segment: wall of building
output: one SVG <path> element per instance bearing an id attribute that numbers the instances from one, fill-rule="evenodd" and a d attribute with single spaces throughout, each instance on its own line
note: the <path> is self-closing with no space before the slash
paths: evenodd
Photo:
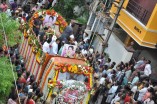
<path id="1" fill-rule="evenodd" d="M 113 61 L 117 63 L 117 64 L 121 62 L 121 61 L 126 62 L 130 61 L 131 58 L 133 53 L 127 51 L 124 47 L 124 45 L 118 37 L 114 34 L 112 34 L 108 42 L 108 46 L 105 50 L 105 53 L 107 53 L 111 59 L 112 61 L 113 63 Z M 93 44 L 96 51 L 101 52 L 102 50 L 102 42 L 100 38 L 98 37 L 100 36 L 96 36 L 94 39 L 94 40 Z M 109 31 L 105 30 L 104 34 L 108 34 L 106 33 Z M 106 35 L 102 37 L 105 39 L 106 37 Z"/>
<path id="2" fill-rule="evenodd" d="M 106 54 L 107 52 L 112 61 L 116 62 L 117 64 L 121 62 L 121 61 L 126 62 L 130 61 L 131 58 L 133 53 L 127 51 L 124 47 L 124 45 L 116 35 L 112 34 L 108 42 L 108 46 L 105 50 Z"/>

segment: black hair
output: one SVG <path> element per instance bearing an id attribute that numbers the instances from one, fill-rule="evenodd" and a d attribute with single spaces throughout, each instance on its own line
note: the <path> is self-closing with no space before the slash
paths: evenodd
<path id="1" fill-rule="evenodd" d="M 7 55 L 8 53 L 8 51 L 4 51 L 4 54 Z"/>
<path id="2" fill-rule="evenodd" d="M 71 48 L 72 48 L 73 51 L 74 47 L 73 46 L 69 46 L 68 49 Z"/>
<path id="3" fill-rule="evenodd" d="M 19 14 L 19 17 L 22 17 L 22 14 Z"/>
<path id="4" fill-rule="evenodd" d="M 13 55 L 13 52 L 11 50 L 10 52 L 10 57 L 14 56 Z"/>
<path id="5" fill-rule="evenodd" d="M 51 18 L 53 21 L 54 19 L 54 17 L 52 16 L 48 17 Z"/>
<path id="6" fill-rule="evenodd" d="M 110 68 L 112 68 L 110 69 L 114 68 L 115 65 L 113 63 Z"/>
<path id="7" fill-rule="evenodd" d="M 112 59 L 108 58 L 108 62 L 111 62 L 111 60 Z"/>
<path id="8" fill-rule="evenodd" d="M 25 18 L 26 14 L 26 13 L 24 13 L 23 15 Z"/>
<path id="9" fill-rule="evenodd" d="M 151 64 L 151 62 L 152 61 L 148 60 L 148 64 Z"/>
<path id="10" fill-rule="evenodd" d="M 88 77 L 86 77 L 84 81 L 85 82 L 89 83 L 88 82 Z"/>
<path id="11" fill-rule="evenodd" d="M 72 22 L 71 27 L 74 27 L 76 25 L 73 23 Z"/>
<path id="12" fill-rule="evenodd" d="M 37 96 L 40 92 L 40 88 L 37 88 L 35 93 Z"/>
<path id="13" fill-rule="evenodd" d="M 19 72 L 17 74 L 18 78 L 20 78 L 22 74 Z"/>
<path id="14" fill-rule="evenodd" d="M 11 99 L 15 101 L 18 97 L 18 96 L 15 92 L 11 98 Z"/>
<path id="15" fill-rule="evenodd" d="M 16 59 L 19 59 L 20 57 L 17 53 L 16 55 Z"/>
<path id="16" fill-rule="evenodd" d="M 56 42 L 59 41 L 59 42 L 62 41 L 58 38 L 57 37 Z"/>
<path id="17" fill-rule="evenodd" d="M 26 65 L 23 63 L 21 63 L 21 67 L 24 67 Z"/>
<path id="18" fill-rule="evenodd" d="M 0 46 L 0 53 L 4 51 L 3 50 Z"/>
<path id="19" fill-rule="evenodd" d="M 103 68 L 108 69 L 108 66 L 106 65 L 103 66 L 105 67 Z"/>
<path id="20" fill-rule="evenodd" d="M 33 84 L 33 91 L 35 91 L 38 87 L 36 83 L 34 86 Z"/>
<path id="21" fill-rule="evenodd" d="M 47 41 L 47 43 L 50 43 L 52 40 L 50 37 Z"/>
<path id="22" fill-rule="evenodd" d="M 22 71 L 23 72 L 27 69 L 24 67 L 21 69 Z"/>
<path id="23" fill-rule="evenodd" d="M 128 94 L 130 96 L 134 93 L 131 91 L 129 91 Z"/>
<path id="24" fill-rule="evenodd" d="M 28 78 L 30 74 L 29 70 L 27 73 L 26 71 L 26 77 Z"/>
<path id="25" fill-rule="evenodd" d="M 147 83 L 146 82 L 145 87 L 149 87 L 149 83 Z"/>
<path id="26" fill-rule="evenodd" d="M 86 32 L 85 34 L 88 36 L 89 36 Z"/>
<path id="27" fill-rule="evenodd" d="M 20 63 L 20 61 L 18 60 L 15 61 L 15 66 L 18 66 Z"/>
<path id="28" fill-rule="evenodd" d="M 43 17 L 44 16 L 39 16 L 39 19 L 42 19 Z"/>
<path id="29" fill-rule="evenodd" d="M 28 100 L 32 98 L 33 94 L 34 93 L 30 92 L 28 94 Z"/>
<path id="30" fill-rule="evenodd" d="M 48 30 L 48 27 L 44 27 L 44 30 Z"/>
<path id="31" fill-rule="evenodd" d="M 22 85 L 20 84 L 17 85 L 18 90 L 21 90 L 22 89 Z"/>
<path id="32" fill-rule="evenodd" d="M 116 62 L 112 62 L 113 65 L 116 65 Z"/>
<path id="33" fill-rule="evenodd" d="M 42 97 L 43 95 L 43 93 L 41 91 L 38 96 L 38 97 Z"/>

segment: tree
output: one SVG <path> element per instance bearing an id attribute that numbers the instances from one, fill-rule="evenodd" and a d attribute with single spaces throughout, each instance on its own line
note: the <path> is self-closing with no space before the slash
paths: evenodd
<path id="1" fill-rule="evenodd" d="M 3 47 L 1 46 L 6 45 L 5 35 L 6 35 L 7 43 L 8 43 L 8 47 L 14 46 L 15 45 L 20 42 L 20 38 L 22 37 L 22 32 L 20 32 L 19 28 L 20 24 L 16 21 L 12 19 L 13 18 L 6 16 L 8 15 L 4 13 L 0 13 L 0 47 Z M 6 57 L 0 57 L 0 104 L 6 104 L 6 98 L 7 98 L 11 88 L 13 85 L 14 80 L 12 71 L 11 64 L 8 58 Z"/>
<path id="2" fill-rule="evenodd" d="M 2 101 L 4 103 L 7 96 L 8 98 L 8 95 L 10 91 L 10 90 L 13 85 L 14 80 L 12 71 L 11 66 L 11 64 L 8 58 L 6 57 L 0 57 L 0 81 L 1 79 L 0 84 L 0 104 L 2 104 Z"/>
<path id="3" fill-rule="evenodd" d="M 86 9 L 86 0 L 59 0 L 59 1 L 55 7 L 53 8 L 58 12 L 65 18 L 66 18 L 67 21 L 70 21 L 70 19 L 75 19 L 79 18 L 79 17 L 84 15 L 84 13 L 85 13 L 89 14 L 85 11 L 89 11 Z M 84 8 L 81 12 L 81 14 L 77 16 L 77 15 L 74 14 L 74 7 L 75 7 L 78 6 L 81 8 L 81 7 Z"/>
<path id="4" fill-rule="evenodd" d="M 17 42 L 18 44 L 21 37 L 22 37 L 22 33 L 18 29 L 20 25 L 17 21 L 13 20 L 12 18 L 7 16 L 8 15 L 4 13 L 0 13 L 0 45 L 1 47 L 4 43 L 5 45 L 5 41 L 3 28 L 4 26 L 5 33 L 7 38 L 8 44 L 9 46 L 13 46 L 17 44 Z"/>

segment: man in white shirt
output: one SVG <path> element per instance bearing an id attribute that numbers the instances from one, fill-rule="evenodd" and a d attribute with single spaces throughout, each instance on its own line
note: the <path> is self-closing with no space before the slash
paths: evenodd
<path id="1" fill-rule="evenodd" d="M 150 76 L 152 72 L 151 69 L 151 64 L 150 66 L 151 62 L 150 60 L 147 60 L 147 63 L 144 69 L 144 71 L 140 71 L 141 76 L 139 77 L 143 78 L 148 77 Z"/>
<path id="2" fill-rule="evenodd" d="M 58 45 L 60 42 L 59 38 L 58 40 L 57 38 L 56 41 L 51 44 L 50 53 L 52 55 L 57 55 L 58 51 Z"/>
<path id="3" fill-rule="evenodd" d="M 108 92 L 108 97 L 107 95 L 106 103 L 109 103 L 110 104 L 112 100 L 115 95 L 118 88 L 118 85 L 116 84 L 112 86 Z"/>
<path id="4" fill-rule="evenodd" d="M 144 89 L 143 87 L 140 91 L 139 89 L 139 95 L 137 100 L 140 101 L 142 101 L 145 94 L 146 93 L 149 86 L 149 84 L 147 82 L 144 87 Z"/>
<path id="5" fill-rule="evenodd" d="M 145 58 L 146 57 L 142 57 L 141 60 L 137 61 L 134 66 L 134 69 L 136 69 L 143 64 L 144 64 Z"/>
<path id="6" fill-rule="evenodd" d="M 86 43 L 89 38 L 87 33 L 84 33 L 83 37 L 83 41 Z"/>
<path id="7" fill-rule="evenodd" d="M 49 55 L 50 51 L 50 46 L 51 38 L 49 39 L 45 42 L 44 41 L 43 47 L 43 51 L 44 53 L 48 53 Z"/>

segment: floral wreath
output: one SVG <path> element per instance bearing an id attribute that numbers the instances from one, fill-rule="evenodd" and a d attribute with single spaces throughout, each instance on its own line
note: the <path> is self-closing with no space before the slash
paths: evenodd
<path id="1" fill-rule="evenodd" d="M 55 100 L 61 104 L 81 104 L 81 103 L 83 100 L 85 96 L 85 95 L 87 92 L 88 91 L 86 86 L 83 82 L 72 80 L 70 80 L 71 83 L 66 82 L 68 81 L 62 81 L 61 83 L 63 86 L 60 91 L 56 99 L 58 100 Z"/>

